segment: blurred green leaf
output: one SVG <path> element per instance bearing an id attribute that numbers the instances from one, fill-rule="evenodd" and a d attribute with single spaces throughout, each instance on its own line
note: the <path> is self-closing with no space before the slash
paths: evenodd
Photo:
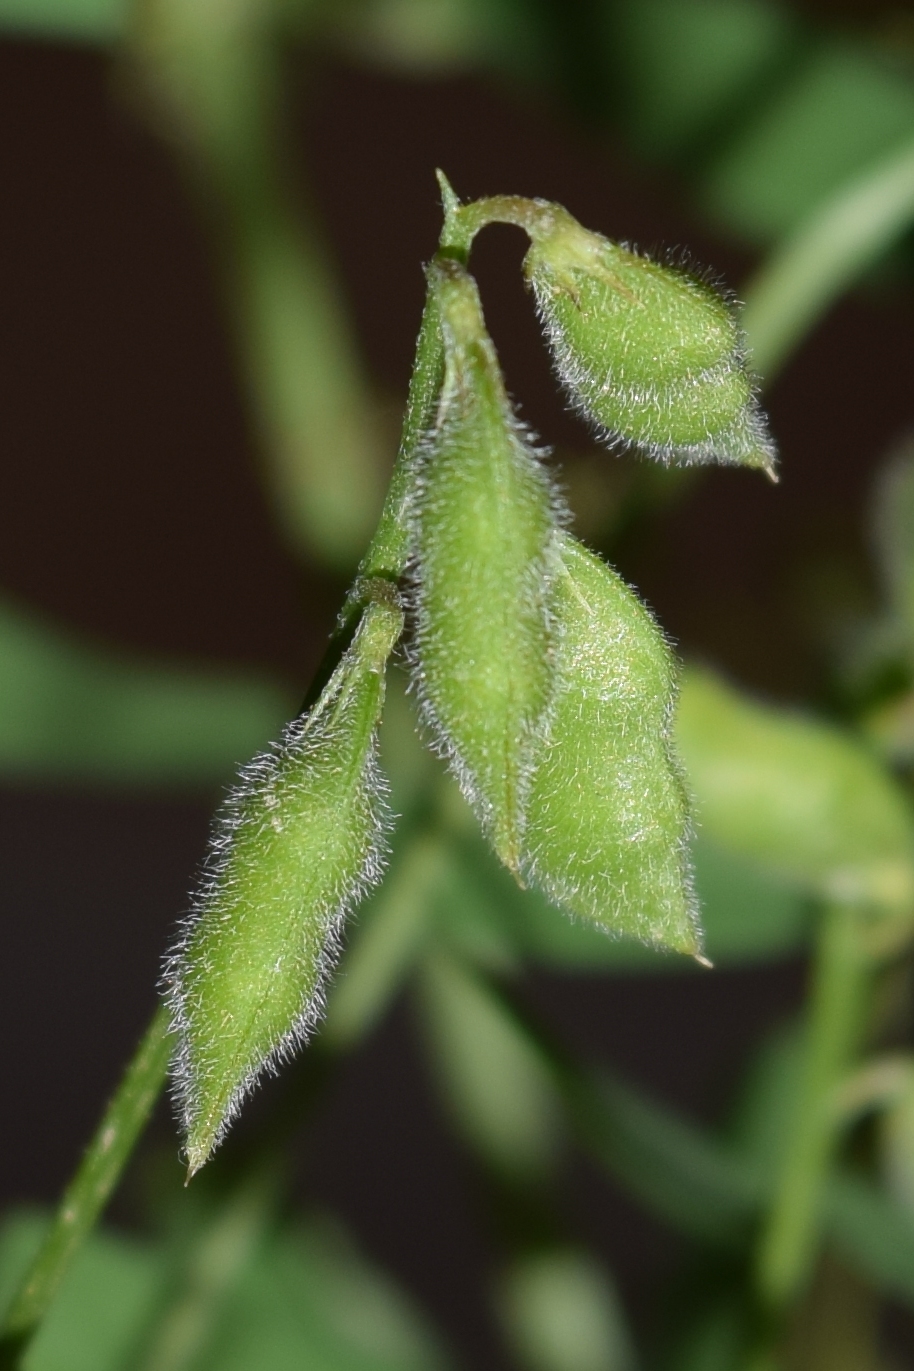
<path id="1" fill-rule="evenodd" d="M 262 1244 L 241 1275 L 205 1353 L 193 1362 L 195 1371 L 327 1371 L 441 1371 L 447 1360 L 424 1320 L 388 1279 L 362 1260 L 334 1224 L 313 1224 L 275 1237 Z M 24 1371 L 129 1371 L 142 1344 L 168 1276 L 166 1249 L 97 1230 L 78 1254 L 53 1307 L 26 1356 Z M 38 1246 L 47 1219 L 38 1213 L 9 1215 L 0 1228 L 0 1308 Z"/>
<path id="2" fill-rule="evenodd" d="M 754 369 L 769 382 L 804 334 L 836 298 L 902 234 L 914 218 L 914 145 L 910 138 L 888 157 L 881 159 L 823 201 L 783 244 L 779 245 L 745 289 L 742 319 Z"/>
<path id="3" fill-rule="evenodd" d="M 24 1371 L 118 1371 L 125 1366 L 138 1336 L 154 1309 L 165 1274 L 160 1253 L 154 1248 L 99 1230 L 90 1237 L 75 1258 L 56 1299 L 25 1356 Z M 9 1215 L 0 1229 L 0 1307 L 4 1307 L 37 1250 L 49 1220 L 35 1211 Z"/>
<path id="4" fill-rule="evenodd" d="M 360 1259 L 335 1227 L 321 1226 L 282 1236 L 268 1247 L 236 1292 L 209 1352 L 200 1362 L 198 1371 L 299 1371 L 306 1366 L 309 1371 L 439 1371 L 447 1360 L 424 1321 L 388 1279 Z"/>
<path id="5" fill-rule="evenodd" d="M 593 1156 L 661 1218 L 693 1237 L 717 1245 L 743 1245 L 752 1235 L 754 1218 L 765 1203 L 770 1185 L 765 1159 L 747 1155 L 622 1082 L 603 1075 L 583 1076 L 568 1072 L 559 1080 L 578 1133 Z M 862 1177 L 838 1172 L 827 1183 L 824 1196 L 825 1229 L 845 1259 L 881 1289 L 914 1305 L 914 1220 L 875 1185 Z"/>
<path id="6" fill-rule="evenodd" d="M 812 928 L 812 912 L 810 902 L 802 893 L 759 864 L 714 843 L 710 837 L 700 833 L 693 843 L 695 881 L 706 937 L 704 950 L 715 966 L 730 966 L 767 961 L 794 954 L 806 945 Z"/>
<path id="7" fill-rule="evenodd" d="M 578 1077 L 567 1074 L 562 1082 L 565 1099 L 579 1136 L 591 1154 L 656 1214 L 677 1228 L 714 1245 L 739 1246 L 749 1239 L 752 1218 L 762 1199 L 760 1179 L 754 1168 L 739 1154 L 668 1108 L 604 1073 Z"/>
<path id="8" fill-rule="evenodd" d="M 676 729 L 680 748 L 696 801 L 699 829 L 717 845 L 793 882 L 797 888 L 825 898 L 856 901 L 881 909 L 908 912 L 914 899 L 914 836 L 911 812 L 905 795 L 867 749 L 837 728 L 784 710 L 755 703 L 708 672 L 692 668 L 685 674 Z"/>
<path id="9" fill-rule="evenodd" d="M 826 1225 L 840 1254 L 882 1291 L 902 1299 L 909 1306 L 914 1305 L 914 1222 L 909 1214 L 891 1200 L 871 1182 L 855 1176 L 846 1175 L 834 1177 L 825 1194 Z"/>
<path id="10" fill-rule="evenodd" d="M 0 775 L 7 779 L 90 781 L 137 784 L 208 785 L 229 780 L 235 767 L 265 745 L 295 709 L 295 702 L 277 685 L 249 673 L 171 667 L 99 651 L 7 604 L 0 606 Z"/>
<path id="11" fill-rule="evenodd" d="M 560 1132 L 560 1113 L 548 1068 L 519 1023 L 471 970 L 447 954 L 434 953 L 425 960 L 420 984 L 422 1009 L 434 1062 L 434 1076 L 459 1127 L 485 1157 L 508 1176 L 546 1173 L 552 1160 Z"/>
<path id="12" fill-rule="evenodd" d="M 412 832 L 403 843 L 396 843 L 390 872 L 377 894 L 353 916 L 345 953 L 330 994 L 326 1019 L 321 1031 L 323 1039 L 338 1047 L 351 1046 L 369 1032 L 387 1009 L 424 948 L 431 926 L 432 916 L 444 888 L 453 876 L 453 863 L 446 843 L 438 835 Z"/>
<path id="13" fill-rule="evenodd" d="M 708 1299 L 696 1310 L 692 1309 L 687 1329 L 676 1341 L 671 1357 L 663 1362 L 664 1371 L 731 1371 L 743 1362 L 746 1339 L 746 1312 L 739 1300 L 727 1291 L 722 1295 Z"/>
<path id="14" fill-rule="evenodd" d="M 761 103 L 753 119 L 736 131 L 730 144 L 707 173 L 700 191 L 702 203 L 714 214 L 755 241 L 764 241 L 792 231 L 825 199 L 914 135 L 914 82 L 860 45 L 832 39 L 821 44 L 774 97 Z"/>
<path id="15" fill-rule="evenodd" d="M 743 1074 L 727 1130 L 727 1139 L 757 1170 L 767 1184 L 774 1185 L 796 1099 L 800 1088 L 803 1063 L 803 1038 L 799 1023 L 790 1022 L 777 1026 L 762 1042 Z"/>
<path id="16" fill-rule="evenodd" d="M 0 0 L 0 30 L 59 41 L 73 41 L 95 43 L 108 43 L 118 38 L 126 27 L 129 0 Z"/>
<path id="17" fill-rule="evenodd" d="M 663 954 L 630 939 L 611 937 L 589 922 L 571 920 L 536 891 L 522 890 L 489 856 L 482 843 L 469 833 L 457 840 L 461 876 L 444 916 L 463 938 L 483 924 L 497 933 L 517 955 L 541 964 L 575 970 L 669 973 L 696 970 L 692 960 Z M 715 965 L 752 963 L 790 955 L 805 944 L 811 925 L 809 901 L 801 891 L 753 863 L 699 835 L 692 848 L 696 889 L 706 936 L 705 951 Z"/>
<path id="18" fill-rule="evenodd" d="M 615 90 L 622 103 L 622 118 L 637 149 L 649 156 L 675 156 L 743 112 L 747 101 L 795 51 L 797 23 L 788 9 L 758 0 L 626 0 L 601 6 L 606 36 L 606 62 L 616 79 Z"/>
<path id="19" fill-rule="evenodd" d="M 634 1371 L 635 1356 L 622 1305 L 607 1272 L 586 1252 L 573 1249 L 557 1249 L 530 1254 L 516 1261 L 504 1275 L 500 1284 L 499 1307 L 509 1336 L 521 1365 L 529 1371 Z"/>

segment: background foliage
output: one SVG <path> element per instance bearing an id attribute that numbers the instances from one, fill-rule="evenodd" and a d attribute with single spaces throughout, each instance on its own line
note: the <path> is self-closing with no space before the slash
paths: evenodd
<path id="1" fill-rule="evenodd" d="M 851 898 L 873 915 L 875 968 L 868 975 L 868 1025 L 814 1089 L 839 1092 L 840 1167 L 821 1159 L 814 1278 L 800 1283 L 781 1356 L 786 1365 L 873 1368 L 905 1357 L 903 1325 L 888 1333 L 879 1310 L 914 1302 L 914 1147 L 907 946 L 914 867 L 909 785 L 914 729 L 914 539 L 908 403 L 893 412 L 879 368 L 906 373 L 911 272 L 909 227 L 914 211 L 914 33 L 907 12 L 879 8 L 863 18 L 739 0 L 553 5 L 540 0 L 389 0 L 286 4 L 4 0 L 0 12 L 11 41 L 103 47 L 118 119 L 150 128 L 179 166 L 221 300 L 258 469 L 289 557 L 298 560 L 314 648 L 371 527 L 393 445 L 383 369 L 366 365 L 359 289 L 402 252 L 413 270 L 434 244 L 430 159 L 427 244 L 406 227 L 396 200 L 351 188 L 357 267 L 340 286 L 341 245 L 321 220 L 321 155 L 308 162 L 295 138 L 293 104 L 333 66 L 374 79 L 432 83 L 453 121 L 497 142 L 510 109 L 547 145 L 553 128 L 684 216 L 686 245 L 735 274 L 755 361 L 778 407 L 809 408 L 810 350 L 797 350 L 843 296 L 824 355 L 828 387 L 858 396 L 854 477 L 828 461 L 830 415 L 817 412 L 827 459 L 807 462 L 784 434 L 784 495 L 795 521 L 789 549 L 777 546 L 788 525 L 762 521 L 758 623 L 732 622 L 748 603 L 697 559 L 665 594 L 661 542 L 699 551 L 682 531 L 707 500 L 712 515 L 782 498 L 740 485 L 736 506 L 717 494 L 734 475 L 682 476 L 590 454 L 587 434 L 562 420 L 557 451 L 583 534 L 646 590 L 690 654 L 679 737 L 700 805 L 696 882 L 718 974 L 804 957 L 831 906 Z M 435 1366 L 461 1355 L 373 1268 L 327 1215 L 300 1212 L 286 1138 L 300 1136 L 303 1112 L 324 1108 L 326 1066 L 366 1037 L 406 985 L 443 1108 L 474 1169 L 493 1342 L 481 1355 L 540 1371 L 744 1366 L 752 1343 L 751 1248 L 776 1198 L 798 1102 L 804 1028 L 800 1003 L 755 1046 L 733 1099 L 707 1128 L 580 1057 L 530 1018 L 537 975 L 648 977 L 658 1015 L 682 972 L 672 961 L 566 921 L 498 871 L 472 833 L 459 802 L 412 741 L 408 700 L 393 687 L 383 737 L 401 824 L 389 878 L 355 927 L 321 1042 L 284 1091 L 270 1094 L 259 1123 L 184 1198 L 169 1137 L 135 1169 L 130 1233 L 100 1231 L 83 1249 L 27 1358 L 28 1367 L 289 1367 Z M 105 793 L 211 794 L 295 709 L 307 682 L 302 659 L 286 674 L 140 657 L 124 643 L 94 641 L 11 596 L 0 612 L 0 767 L 9 788 L 105 786 Z M 622 1302 L 612 1270 L 562 1197 L 563 1177 L 586 1154 L 682 1241 L 662 1289 Z M 0 1275 L 10 1290 L 47 1219 L 23 1211 L 3 1228 Z M 505 339 L 508 376 L 533 411 L 539 375 L 513 369 L 525 346 Z M 732 575 L 738 587 L 753 549 L 733 541 Z M 762 706 L 713 670 L 779 699 Z M 709 606 L 704 620 L 682 609 L 691 596 Z"/>

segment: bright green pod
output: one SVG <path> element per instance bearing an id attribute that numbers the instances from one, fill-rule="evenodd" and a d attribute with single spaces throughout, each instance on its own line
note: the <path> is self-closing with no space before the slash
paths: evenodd
<path id="1" fill-rule="evenodd" d="M 907 795 L 866 746 L 838 727 L 790 711 L 757 703 L 707 671 L 692 668 L 685 674 L 677 720 L 677 737 L 688 771 L 702 833 L 714 843 L 751 861 L 815 896 L 867 905 L 877 911 L 905 916 L 914 911 L 914 829 Z"/>
<path id="2" fill-rule="evenodd" d="M 552 611 L 556 626 L 555 665 L 556 687 L 541 752 L 529 786 L 522 874 L 557 904 L 607 930 L 697 956 L 700 940 L 688 860 L 689 802 L 670 738 L 676 691 L 676 666 L 673 654 L 649 612 L 617 574 L 569 535 L 561 534 L 561 569 L 554 583 Z"/>
<path id="3" fill-rule="evenodd" d="M 683 267 L 659 263 L 583 228 L 566 210 L 542 203 L 529 225 L 532 243 L 525 260 L 525 273 L 532 286 L 559 377 L 585 415 L 596 425 L 608 442 L 633 447 L 656 460 L 686 464 L 714 462 L 759 467 L 774 479 L 776 454 L 755 396 L 755 385 L 746 365 L 745 343 L 732 304 L 702 278 Z"/>
<path id="4" fill-rule="evenodd" d="M 342 923 L 353 903 L 380 878 L 386 817 L 385 788 L 376 763 L 376 734 L 384 693 L 385 663 L 402 629 L 402 612 L 391 595 L 369 604 L 351 644 L 313 709 L 288 725 L 278 746 L 248 764 L 219 815 L 203 884 L 166 973 L 177 1043 L 174 1067 L 175 1093 L 184 1124 L 190 1175 L 204 1165 L 263 1071 L 273 1071 L 305 1041 L 323 1010 L 323 986 L 336 956 Z"/>
<path id="5" fill-rule="evenodd" d="M 533 739 L 549 698 L 551 683 L 550 644 L 547 605 L 554 558 L 555 501 L 543 468 L 512 414 L 493 345 L 487 335 L 475 282 L 454 260 L 433 263 L 429 276 L 437 298 L 445 350 L 445 374 L 434 428 L 425 443 L 416 513 L 417 680 L 425 718 L 504 864 L 517 871 Z"/>

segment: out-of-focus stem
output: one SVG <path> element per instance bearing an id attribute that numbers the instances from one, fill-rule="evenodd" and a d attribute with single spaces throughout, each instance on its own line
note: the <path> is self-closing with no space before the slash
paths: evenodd
<path id="1" fill-rule="evenodd" d="M 131 49 L 147 93 L 153 120 L 180 154 L 196 192 L 202 194 L 219 251 L 237 341 L 281 522 L 295 547 L 341 570 L 351 569 L 364 548 L 380 503 L 381 462 L 369 395 L 350 328 L 317 231 L 303 205 L 292 194 L 282 131 L 280 66 L 268 0 L 146 0 L 135 13 Z"/>
<path id="2" fill-rule="evenodd" d="M 822 1198 L 842 1119 L 835 1105 L 838 1085 L 848 1069 L 861 1032 L 866 991 L 873 963 L 862 944 L 859 910 L 838 903 L 824 911 L 818 942 L 810 1004 L 804 1067 L 776 1189 L 774 1201 L 762 1231 L 756 1262 L 757 1293 L 764 1318 L 774 1330 L 803 1292 L 812 1273 L 820 1238 Z"/>
<path id="3" fill-rule="evenodd" d="M 15 1368 L 49 1307 L 76 1251 L 99 1217 L 113 1191 L 156 1102 L 164 1082 L 171 1046 L 168 1030 L 168 1011 L 159 1007 L 102 1118 L 77 1171 L 65 1191 L 49 1231 L 10 1304 L 0 1332 L 0 1368 Z"/>

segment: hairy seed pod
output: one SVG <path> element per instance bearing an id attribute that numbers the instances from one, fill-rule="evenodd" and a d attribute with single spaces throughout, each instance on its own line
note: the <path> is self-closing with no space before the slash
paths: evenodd
<path id="1" fill-rule="evenodd" d="M 425 717 L 504 864 L 516 872 L 532 740 L 548 700 L 551 682 L 547 604 L 553 557 L 555 504 L 546 475 L 513 416 L 492 344 L 486 332 L 475 282 L 455 261 L 434 262 L 429 273 L 438 299 L 445 350 L 445 375 L 435 425 L 425 444 L 415 531 L 418 683 Z"/>
<path id="2" fill-rule="evenodd" d="M 532 243 L 525 260 L 525 274 L 533 288 L 558 375 L 582 411 L 609 442 L 630 445 L 656 460 L 686 464 L 714 462 L 760 467 L 774 479 L 775 452 L 755 397 L 753 381 L 747 369 L 744 341 L 731 303 L 709 284 L 684 268 L 661 264 L 587 230 L 560 206 L 543 206 L 531 226 Z"/>
<path id="3" fill-rule="evenodd" d="M 380 876 L 386 811 L 383 782 L 376 763 L 376 733 L 384 692 L 385 663 L 402 629 L 402 612 L 391 594 L 368 605 L 352 643 L 314 707 L 287 727 L 279 745 L 247 765 L 219 816 L 204 882 L 165 974 L 178 1044 L 174 1067 L 175 1092 L 184 1124 L 190 1175 L 201 1167 L 219 1142 L 263 1070 L 274 1070 L 305 1041 L 323 1010 L 322 988 L 335 958 L 342 922 L 348 910 Z"/>
<path id="4" fill-rule="evenodd" d="M 545 736 L 529 788 L 522 874 L 558 904 L 608 930 L 696 955 L 700 942 L 688 865 L 689 804 L 670 740 L 676 673 L 673 655 L 647 609 L 612 570 L 567 534 L 560 534 L 561 570 L 555 581 L 552 606 L 556 629 L 555 661 L 556 687 Z"/>

